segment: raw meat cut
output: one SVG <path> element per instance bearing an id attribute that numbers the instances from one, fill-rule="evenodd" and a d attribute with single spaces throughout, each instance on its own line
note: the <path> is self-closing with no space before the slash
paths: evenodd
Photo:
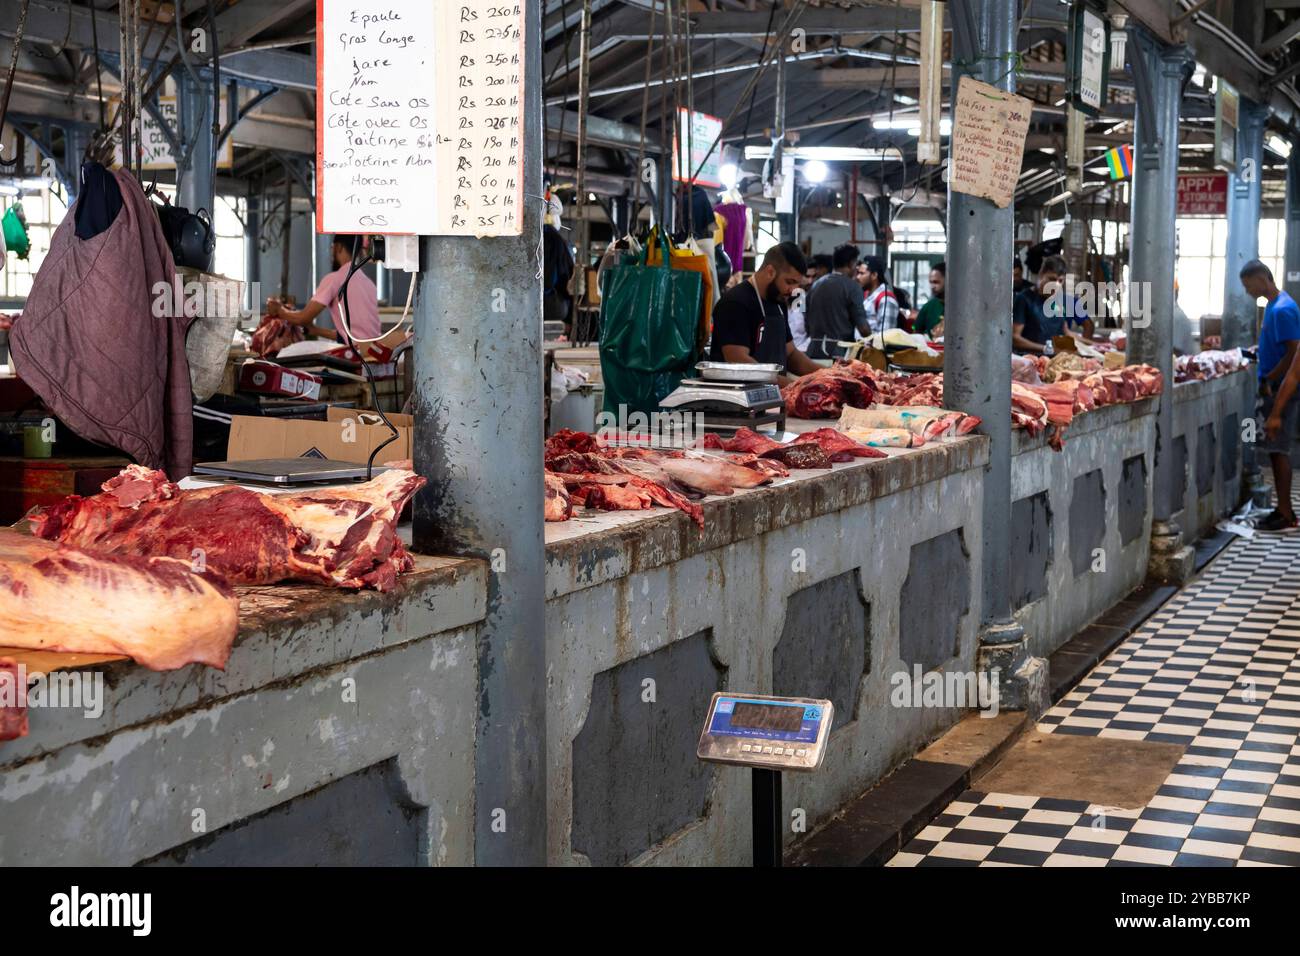
<path id="1" fill-rule="evenodd" d="M 868 407 L 875 397 L 874 371 L 865 363 L 854 361 L 825 368 L 800 378 L 782 390 L 788 416 L 796 418 L 809 419 L 837 417 L 845 406 Z"/>
<path id="2" fill-rule="evenodd" d="M 782 444 L 766 435 L 761 434 L 746 427 L 740 427 L 735 432 L 732 438 L 720 441 L 719 447 L 730 452 L 750 453 L 759 455 Z"/>
<path id="3" fill-rule="evenodd" d="M 699 458 L 688 457 L 680 458 L 664 458 L 659 464 L 674 480 L 686 486 L 706 493 L 730 495 L 734 488 L 751 488 L 770 483 L 773 476 L 754 471 L 716 456 L 703 456 Z"/>
<path id="4" fill-rule="evenodd" d="M 703 527 L 703 509 L 688 498 L 705 494 L 731 495 L 735 488 L 751 488 L 768 483 L 783 472 L 773 467 L 747 467 L 728 458 L 691 449 L 659 449 L 640 445 L 610 446 L 597 436 L 565 429 L 548 438 L 545 444 L 545 468 L 561 479 L 575 501 L 589 507 L 611 510 L 641 510 L 651 503 L 684 511 L 698 527 Z M 705 448 L 721 448 L 723 440 L 706 435 Z"/>
<path id="5" fill-rule="evenodd" d="M 904 429 L 918 437 L 918 443 L 952 435 L 964 435 L 974 430 L 981 422 L 977 417 L 937 407 L 920 405 L 910 405 L 901 407 L 875 406 L 869 409 L 844 409 L 838 424 L 839 430 L 849 433 L 859 430 L 888 429 Z"/>
<path id="6" fill-rule="evenodd" d="M 790 469 L 828 469 L 832 467 L 832 462 L 826 452 L 815 441 L 806 443 L 783 445 L 763 453 L 760 457 L 775 459 Z"/>
<path id="7" fill-rule="evenodd" d="M 127 655 L 152 670 L 170 670 L 195 662 L 223 669 L 238 629 L 238 599 L 224 583 L 192 572 L 190 562 L 166 557 L 94 553 L 0 529 L 0 640 L 4 645 L 36 650 Z"/>
<path id="8" fill-rule="evenodd" d="M 1205 380 L 1219 377 L 1243 368 L 1248 364 L 1239 347 L 1228 351 L 1213 350 L 1205 351 L 1192 355 L 1183 355 L 1175 357 L 1174 364 L 1175 382 L 1180 383 L 1188 381 Z"/>
<path id="9" fill-rule="evenodd" d="M 408 471 L 389 470 L 360 485 L 276 495 L 230 486 L 183 491 L 161 473 L 133 465 L 103 485 L 104 493 L 88 498 L 73 495 L 58 504 L 29 516 L 35 535 L 102 554 L 175 557 L 234 584 L 270 584 L 290 579 L 349 588 L 371 587 L 383 591 L 394 586 L 398 574 L 413 568 L 413 561 L 395 532 L 401 509 L 425 483 L 425 479 Z"/>
<path id="10" fill-rule="evenodd" d="M 1061 426 L 1068 426 L 1073 420 L 1076 394 L 1062 383 L 1038 385 L 1026 385 L 1020 386 L 1034 392 L 1046 403 L 1048 410 L 1048 419 L 1049 424 Z"/>
<path id="11" fill-rule="evenodd" d="M 28 722 L 25 704 L 19 705 L 19 682 L 21 678 L 17 663 L 11 658 L 0 657 L 0 742 L 25 736 L 28 732 Z"/>
<path id="12" fill-rule="evenodd" d="M 762 471 L 774 477 L 789 477 L 790 471 L 781 463 L 772 459 L 759 458 L 755 453 L 737 453 L 732 455 L 730 460 L 735 464 L 747 468 Z"/>
<path id="13" fill-rule="evenodd" d="M 790 445 L 813 443 L 820 447 L 827 455 L 831 462 L 847 462 L 857 457 L 866 458 L 883 458 L 888 457 L 885 453 L 861 444 L 841 432 L 831 428 L 822 428 L 801 435 L 793 440 Z"/>
<path id="14" fill-rule="evenodd" d="M 261 358 L 268 358 L 274 356 L 282 349 L 289 345 L 304 339 L 305 333 L 302 327 L 290 324 L 282 318 L 264 315 L 251 340 L 250 350 Z"/>
<path id="15" fill-rule="evenodd" d="M 1049 415 L 1047 403 L 1027 386 L 1013 382 L 1011 386 L 1011 411 L 1013 426 L 1023 428 L 1032 436 L 1046 429 Z"/>
<path id="16" fill-rule="evenodd" d="M 846 435 L 859 443 L 875 448 L 893 447 L 904 448 L 918 447 L 924 444 L 924 439 L 906 429 L 898 428 L 878 428 L 876 429 L 849 429 L 844 431 Z"/>
<path id="17" fill-rule="evenodd" d="M 588 507 L 598 507 L 604 510 L 641 510 L 654 504 L 683 511 L 698 527 L 703 528 L 703 512 L 701 507 L 677 492 L 669 490 L 659 483 L 633 474 L 565 473 L 559 476 L 570 491 L 574 500 Z M 632 496 L 622 495 L 618 493 L 609 494 L 603 489 L 619 486 L 636 489 L 639 493 Z"/>
<path id="18" fill-rule="evenodd" d="M 561 477 L 548 470 L 544 472 L 545 493 L 544 504 L 544 521 L 566 521 L 572 516 L 573 510 L 572 500 Z"/>
<path id="19" fill-rule="evenodd" d="M 1075 352 L 1064 351 L 1055 355 L 1047 362 L 1047 366 L 1041 377 L 1043 383 L 1051 384 L 1069 373 L 1081 372 L 1087 374 L 1101 370 L 1102 362 L 1093 358 L 1087 358 Z"/>

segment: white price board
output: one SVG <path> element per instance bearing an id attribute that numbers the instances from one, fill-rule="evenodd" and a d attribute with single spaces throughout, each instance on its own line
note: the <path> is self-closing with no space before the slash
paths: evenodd
<path id="1" fill-rule="evenodd" d="M 522 233 L 524 68 L 523 0 L 461 0 L 435 3 L 428 0 L 391 0 L 380 7 L 369 0 L 317 0 L 318 73 L 317 94 L 317 227 L 320 232 L 488 236 Z"/>
<path id="2" fill-rule="evenodd" d="M 704 113 L 679 108 L 677 137 L 674 143 L 674 178 L 679 181 L 689 181 L 694 173 L 694 184 L 709 187 L 718 187 L 722 185 L 720 171 L 723 161 L 723 146 L 719 141 L 723 126 L 723 120 Z M 690 155 L 688 169 L 686 157 L 688 150 Z"/>
<path id="3" fill-rule="evenodd" d="M 1106 58 L 1106 38 L 1105 21 L 1092 9 L 1085 7 L 1081 10 L 1083 35 L 1081 41 L 1079 95 L 1085 105 L 1095 110 L 1100 110 L 1107 78 L 1105 74 Z"/>

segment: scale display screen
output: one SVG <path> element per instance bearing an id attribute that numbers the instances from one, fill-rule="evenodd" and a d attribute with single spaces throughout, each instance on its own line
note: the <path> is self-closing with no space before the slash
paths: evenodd
<path id="1" fill-rule="evenodd" d="M 747 701 L 739 701 L 734 704 L 730 721 L 731 728 L 794 732 L 801 730 L 804 711 L 803 707 L 780 704 L 770 704 Z"/>
<path id="2" fill-rule="evenodd" d="M 779 698 L 762 695 L 740 695 L 719 693 L 714 695 L 701 737 L 698 756 L 706 760 L 780 769 L 809 770 L 819 765 L 832 719 L 833 708 L 830 701 L 798 698 Z"/>

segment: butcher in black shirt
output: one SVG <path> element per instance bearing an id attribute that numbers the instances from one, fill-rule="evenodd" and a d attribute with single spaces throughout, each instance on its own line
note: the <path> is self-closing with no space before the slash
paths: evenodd
<path id="1" fill-rule="evenodd" d="M 806 266 L 802 253 L 794 243 L 784 242 L 769 249 L 755 275 L 726 292 L 714 306 L 710 360 L 716 362 L 778 364 L 797 377 L 816 371 L 819 367 L 794 345 L 787 318 L 786 307 L 790 294 L 800 286 Z"/>

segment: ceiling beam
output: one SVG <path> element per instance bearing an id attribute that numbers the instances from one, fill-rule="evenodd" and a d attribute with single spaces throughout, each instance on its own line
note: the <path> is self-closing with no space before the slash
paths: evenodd
<path id="1" fill-rule="evenodd" d="M 1300 18 L 1289 23 L 1276 33 L 1264 40 L 1258 49 L 1258 53 L 1265 57 L 1287 46 L 1300 36 Z"/>
<path id="2" fill-rule="evenodd" d="M 893 33 L 917 33 L 921 30 L 919 9 L 891 7 L 858 7 L 848 10 L 832 7 L 810 7 L 801 14 L 794 26 L 809 35 L 843 35 Z M 764 38 L 771 19 L 774 27 L 779 25 L 781 17 L 771 18 L 768 11 L 760 9 L 756 11 L 726 11 L 697 13 L 692 16 L 692 37 L 700 40 L 719 39 Z"/>
<path id="3" fill-rule="evenodd" d="M 222 55 L 221 66 L 223 73 L 238 77 L 256 77 L 257 82 L 299 89 L 315 89 L 315 66 L 313 57 L 277 50 L 264 50 L 238 54 Z M 84 51 L 94 49 L 94 34 L 90 8 L 72 5 L 69 29 L 69 7 L 33 3 L 29 10 L 24 42 L 60 45 Z M 273 4 L 245 0 L 225 9 L 217 15 L 217 39 L 222 51 L 232 48 L 290 16 L 304 12 L 311 5 L 301 0 L 286 0 Z M 100 11 L 96 16 L 101 54 L 116 54 L 119 20 L 115 12 Z M 160 24 L 151 43 L 161 41 L 160 59 L 167 62 L 176 52 L 174 26 Z M 0 35 L 13 36 L 16 29 L 16 18 L 0 18 Z M 191 16 L 189 23 L 203 24 L 205 17 Z"/>

